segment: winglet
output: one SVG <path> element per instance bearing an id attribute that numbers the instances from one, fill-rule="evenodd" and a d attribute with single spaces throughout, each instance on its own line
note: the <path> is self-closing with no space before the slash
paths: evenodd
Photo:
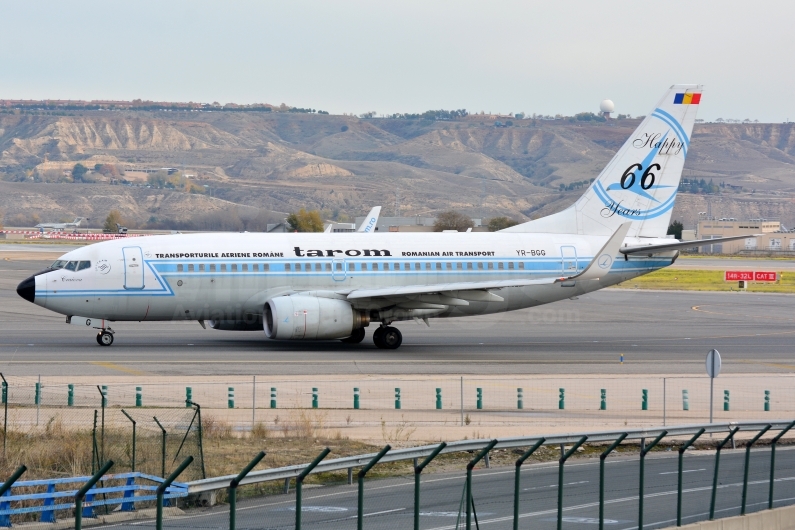
<path id="1" fill-rule="evenodd" d="M 576 275 L 565 278 L 560 278 L 557 282 L 576 280 L 587 280 L 598 279 L 609 272 L 612 266 L 614 260 L 631 226 L 631 222 L 625 222 L 619 226 L 615 233 L 610 238 L 595 256 L 591 262 L 583 271 Z"/>

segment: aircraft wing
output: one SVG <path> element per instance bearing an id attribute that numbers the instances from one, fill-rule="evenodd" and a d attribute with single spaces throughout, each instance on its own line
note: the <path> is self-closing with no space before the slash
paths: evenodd
<path id="1" fill-rule="evenodd" d="M 381 210 L 381 206 L 374 206 L 365 218 L 363 222 L 356 231 L 362 233 L 369 233 L 374 232 Z"/>
<path id="2" fill-rule="evenodd" d="M 705 246 L 755 237 L 761 236 L 763 234 L 753 234 L 751 235 L 733 236 L 729 237 L 688 241 L 678 241 L 671 243 L 629 246 L 620 248 L 619 251 L 626 256 L 637 253 L 650 254 L 659 252 Z"/>
<path id="3" fill-rule="evenodd" d="M 629 221 L 621 225 L 583 271 L 575 275 L 564 277 L 560 276 L 534 279 L 522 279 L 464 282 L 365 289 L 354 290 L 346 294 L 349 300 L 383 298 L 392 300 L 404 298 L 409 299 L 415 298 L 419 295 L 435 295 L 439 297 L 433 301 L 429 298 L 423 298 L 422 301 L 447 305 L 467 305 L 469 300 L 475 301 L 498 302 L 504 299 L 488 291 L 495 289 L 536 285 L 544 285 L 581 280 L 597 280 L 600 276 L 609 272 L 615 257 L 631 225 Z"/>

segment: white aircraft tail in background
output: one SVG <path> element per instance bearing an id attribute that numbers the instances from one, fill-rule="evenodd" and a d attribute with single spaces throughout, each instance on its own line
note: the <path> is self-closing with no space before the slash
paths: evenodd
<path id="1" fill-rule="evenodd" d="M 368 233 L 374 232 L 376 228 L 381 209 L 381 206 L 374 206 L 370 211 L 361 225 L 358 227 L 357 232 Z"/>

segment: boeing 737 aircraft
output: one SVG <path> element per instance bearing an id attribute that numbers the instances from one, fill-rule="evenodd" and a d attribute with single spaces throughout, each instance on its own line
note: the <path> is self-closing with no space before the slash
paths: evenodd
<path id="1" fill-rule="evenodd" d="M 748 237 L 681 242 L 666 235 L 702 91 L 701 85 L 673 85 L 588 189 L 571 207 L 553 215 L 492 233 L 373 233 L 365 238 L 355 233 L 314 234 L 308 233 L 271 234 L 239 233 L 176 234 L 97 243 L 65 254 L 49 268 L 21 282 L 16 292 L 28 301 L 67 316 L 66 322 L 97 329 L 97 343 L 109 347 L 115 338 L 110 322 L 190 320 L 222 330 L 252 330 L 274 340 L 341 340 L 347 343 L 361 343 L 370 324 L 376 325 L 372 340 L 378 348 L 398 349 L 403 339 L 394 322 L 489 314 L 537 306 L 582 295 L 670 265 L 682 249 Z"/>

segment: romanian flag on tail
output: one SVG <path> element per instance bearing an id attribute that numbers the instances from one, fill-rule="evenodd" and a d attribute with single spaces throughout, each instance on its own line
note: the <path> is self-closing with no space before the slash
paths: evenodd
<path id="1" fill-rule="evenodd" d="M 687 105 L 691 104 L 696 105 L 700 103 L 701 93 L 676 93 L 674 100 L 674 104 L 682 104 Z"/>

